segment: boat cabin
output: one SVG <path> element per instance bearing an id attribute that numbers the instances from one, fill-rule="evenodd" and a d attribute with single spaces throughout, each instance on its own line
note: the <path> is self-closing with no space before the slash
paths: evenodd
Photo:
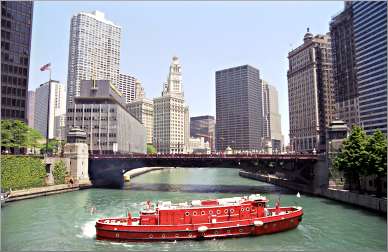
<path id="1" fill-rule="evenodd" d="M 259 195 L 252 195 L 248 197 L 240 197 L 206 200 L 194 200 L 189 203 L 171 204 L 171 202 L 159 202 L 156 209 L 147 209 L 140 212 L 140 225 L 181 225 L 188 224 L 211 223 L 249 219 L 256 217 L 261 217 L 265 216 L 265 208 L 268 201 L 266 198 Z"/>

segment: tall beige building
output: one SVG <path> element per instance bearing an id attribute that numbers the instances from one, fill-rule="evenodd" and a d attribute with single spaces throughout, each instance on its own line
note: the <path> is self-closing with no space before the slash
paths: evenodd
<path id="1" fill-rule="evenodd" d="M 141 82 L 139 80 L 135 80 L 135 100 L 127 104 L 127 108 L 132 115 L 136 118 L 145 126 L 147 134 L 147 143 L 153 143 L 154 113 L 153 101 L 149 99 L 145 98 L 144 88 L 141 86 Z"/>
<path id="2" fill-rule="evenodd" d="M 182 153 L 186 151 L 186 147 L 189 139 L 189 124 L 188 120 L 189 116 L 189 110 L 185 103 L 182 82 L 181 66 L 178 57 L 174 56 L 170 65 L 168 77 L 163 89 L 162 96 L 154 99 L 154 133 L 153 142 L 156 147 L 158 152 L 163 153 Z"/>
<path id="3" fill-rule="evenodd" d="M 278 103 L 278 94 L 277 89 L 273 86 L 268 84 L 265 80 L 261 80 L 262 84 L 262 92 L 263 124 L 263 140 L 266 142 L 271 141 L 272 150 L 275 152 L 280 152 L 283 150 L 284 138 L 281 131 L 281 116 L 279 112 Z"/>
<path id="4" fill-rule="evenodd" d="M 328 34 L 313 36 L 308 29 L 304 37 L 304 43 L 297 48 L 288 53 L 289 62 L 288 79 L 289 109 L 290 131 L 290 141 L 293 151 L 300 152 L 311 152 L 315 149 L 318 152 L 325 152 L 326 134 L 326 128 L 333 119 L 335 111 L 333 84 L 331 44 L 330 37 Z"/>

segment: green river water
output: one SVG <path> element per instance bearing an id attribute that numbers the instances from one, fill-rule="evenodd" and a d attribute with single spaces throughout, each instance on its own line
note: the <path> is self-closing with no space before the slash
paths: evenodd
<path id="1" fill-rule="evenodd" d="M 239 177 L 237 169 L 207 168 L 177 168 L 150 172 L 134 178 L 123 190 L 103 189 L 90 189 L 7 203 L 1 210 L 1 251 L 41 250 L 60 251 L 70 250 L 85 251 L 111 251 L 115 250 L 126 251 L 224 251 L 228 250 L 241 251 L 387 251 L 387 219 L 373 212 L 323 198 L 301 195 L 301 199 L 296 197 L 296 193 L 273 185 Z M 296 229 L 275 234 L 254 237 L 199 241 L 136 243 L 124 243 L 108 241 L 96 241 L 94 223 L 100 217 L 125 216 L 128 209 L 135 215 L 145 200 L 169 200 L 175 202 L 182 202 L 194 199 L 204 199 L 248 195 L 252 193 L 260 193 L 268 197 L 271 207 L 279 196 L 282 205 L 301 205 L 304 210 L 303 221 Z M 92 208 L 97 209 L 93 214 Z"/>

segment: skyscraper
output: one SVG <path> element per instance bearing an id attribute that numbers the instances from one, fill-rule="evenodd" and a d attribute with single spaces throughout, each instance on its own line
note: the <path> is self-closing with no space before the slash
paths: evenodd
<path id="1" fill-rule="evenodd" d="M 103 12 L 95 11 L 91 13 L 81 12 L 71 18 L 69 54 L 68 73 L 67 100 L 67 106 L 71 107 L 74 96 L 78 96 L 80 92 L 80 84 L 81 80 L 110 80 L 118 88 L 119 75 L 120 53 L 120 49 L 121 27 L 106 19 Z"/>
<path id="2" fill-rule="evenodd" d="M 135 89 L 136 96 L 135 100 L 131 102 L 126 105 L 129 112 L 145 126 L 147 133 L 147 143 L 153 143 L 154 116 L 154 110 L 153 101 L 145 97 L 144 89 L 141 85 L 140 81 L 136 80 Z"/>
<path id="3" fill-rule="evenodd" d="M 205 142 L 208 142 L 211 149 L 214 150 L 215 146 L 215 120 L 214 116 L 206 115 L 205 116 L 201 116 L 191 117 L 190 120 L 190 136 L 194 138 L 198 138 L 203 137 Z"/>
<path id="4" fill-rule="evenodd" d="M 262 80 L 263 100 L 263 140 L 271 141 L 273 151 L 278 152 L 282 151 L 283 148 L 284 138 L 281 132 L 281 116 L 279 112 L 278 105 L 278 94 L 277 89 L 273 86 L 268 84 L 266 81 Z"/>
<path id="5" fill-rule="evenodd" d="M 330 31 L 333 60 L 333 79 L 335 94 L 336 117 L 346 122 L 349 127 L 359 124 L 358 89 L 356 78 L 355 51 L 353 29 L 353 14 L 350 2 L 345 2 L 345 10 L 333 18 L 330 24 Z"/>
<path id="6" fill-rule="evenodd" d="M 310 152 L 314 150 L 321 152 L 325 152 L 326 136 L 326 128 L 332 120 L 335 113 L 332 68 L 331 43 L 329 34 L 314 36 L 307 28 L 307 32 L 304 37 L 304 43 L 297 48 L 288 53 L 289 65 L 289 69 L 287 74 L 288 80 L 289 108 L 290 132 L 290 142 L 294 151 L 299 152 Z"/>
<path id="7" fill-rule="evenodd" d="M 35 92 L 30 90 L 29 92 L 28 90 L 28 97 L 27 114 L 27 118 L 28 126 L 32 128 L 34 127 L 34 123 L 35 109 Z"/>
<path id="8" fill-rule="evenodd" d="M 154 131 L 153 142 L 156 147 L 158 152 L 165 153 L 181 153 L 185 151 L 185 143 L 187 144 L 189 137 L 185 135 L 188 134 L 188 108 L 185 104 L 182 83 L 182 79 L 181 66 L 178 57 L 173 57 L 168 76 L 162 92 L 162 96 L 154 99 Z"/>
<path id="9" fill-rule="evenodd" d="M 360 123 L 368 134 L 373 133 L 377 128 L 387 134 L 387 2 L 377 2 L 379 1 L 361 2 L 356 1 L 352 3 L 354 42 L 355 47 L 356 75 L 358 88 L 359 102 Z"/>
<path id="10" fill-rule="evenodd" d="M 33 1 L 1 1 L 1 89 L 1 119 L 18 119 L 27 122 L 27 100 L 29 72 L 30 53 L 31 45 L 31 39 L 33 12 Z"/>
<path id="11" fill-rule="evenodd" d="M 47 118 L 49 113 L 49 128 L 48 133 L 49 139 L 57 138 L 56 139 L 64 140 L 65 134 L 65 128 L 66 102 L 66 94 L 65 89 L 63 84 L 58 81 L 52 80 L 50 84 L 50 95 L 49 92 L 49 82 L 43 83 L 36 89 L 35 94 L 35 105 L 34 128 L 37 129 L 43 136 L 47 137 Z"/>
<path id="12" fill-rule="evenodd" d="M 249 65 L 245 65 L 217 71 L 215 76 L 216 80 L 216 149 L 223 152 L 229 145 L 233 150 L 242 151 L 259 151 L 261 148 L 262 124 L 262 91 L 259 70 Z"/>
<path id="13" fill-rule="evenodd" d="M 130 103 L 130 102 L 135 100 L 136 95 L 135 90 L 136 78 L 132 76 L 120 73 L 119 78 L 118 87 L 120 91 L 123 95 L 126 101 L 126 103 Z"/>

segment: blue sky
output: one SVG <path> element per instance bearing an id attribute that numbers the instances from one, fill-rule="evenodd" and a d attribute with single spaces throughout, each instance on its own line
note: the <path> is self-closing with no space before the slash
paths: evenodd
<path id="1" fill-rule="evenodd" d="M 121 54 L 121 72 L 131 74 L 142 81 L 147 97 L 152 98 L 160 95 L 163 83 L 166 79 L 170 62 L 173 55 L 179 56 L 182 66 L 185 97 L 190 109 L 190 116 L 210 114 L 215 116 L 215 70 L 246 64 L 259 68 L 262 79 L 277 87 L 279 94 L 279 106 L 282 119 L 282 131 L 288 143 L 288 101 L 287 86 L 288 52 L 301 44 L 307 27 L 315 34 L 329 32 L 329 19 L 343 9 L 343 1 L 301 1 L 297 2 L 285 1 L 247 1 L 243 2 L 221 1 L 207 2 L 203 1 L 161 2 L 137 2 L 69 1 L 65 2 L 55 1 L 35 1 L 34 8 L 29 88 L 33 90 L 48 79 L 48 73 L 39 71 L 39 67 L 51 61 L 53 70 L 52 78 L 67 84 L 67 72 L 70 20 L 73 14 L 83 11 L 90 12 L 95 10 L 104 11 L 106 18 L 122 27 Z"/>

